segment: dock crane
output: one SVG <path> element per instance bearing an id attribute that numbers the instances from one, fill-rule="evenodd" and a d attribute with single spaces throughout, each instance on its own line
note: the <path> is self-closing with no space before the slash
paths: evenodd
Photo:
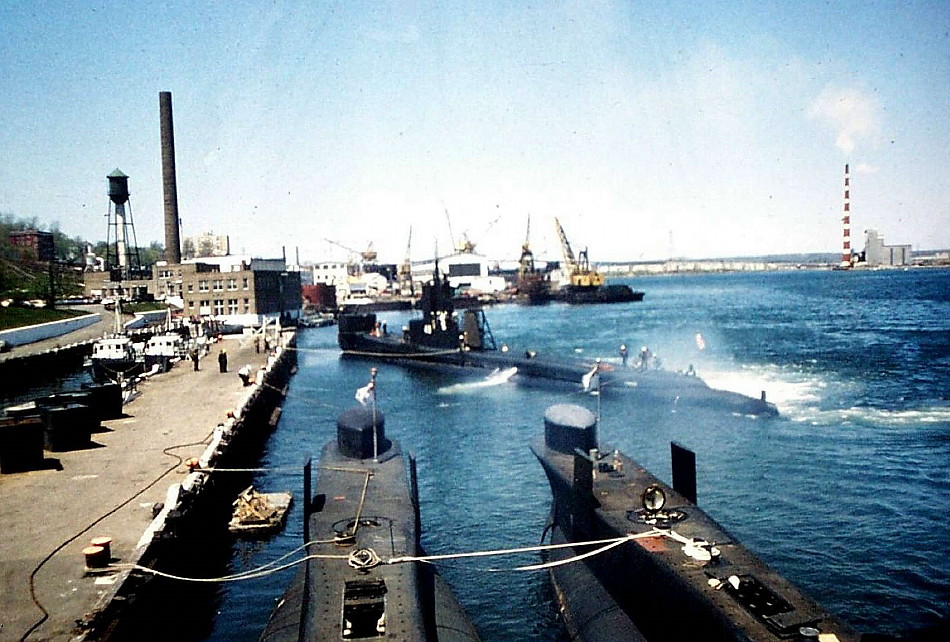
<path id="1" fill-rule="evenodd" d="M 373 243 L 369 242 L 366 249 L 361 251 L 354 249 L 343 244 L 328 238 L 323 238 L 326 242 L 339 247 L 361 257 L 361 260 L 365 263 L 373 263 L 376 261 L 378 254 L 374 248 Z"/>
<path id="2" fill-rule="evenodd" d="M 569 278 L 569 285 L 574 288 L 594 289 L 604 285 L 605 279 L 603 275 L 591 267 L 586 248 L 578 253 L 576 258 L 565 233 L 556 216 L 554 220 L 557 233 L 560 240 L 564 262 L 563 270 Z"/>
<path id="3" fill-rule="evenodd" d="M 530 236 L 530 214 L 528 214 L 527 223 L 527 228 L 524 242 L 522 246 L 522 252 L 519 261 L 519 281 L 524 279 L 528 275 L 534 273 L 536 270 L 535 266 L 534 255 L 530 248 L 529 238 Z"/>
<path id="4" fill-rule="evenodd" d="M 454 251 L 460 254 L 474 254 L 477 242 L 470 239 L 467 230 L 462 232 L 460 239 L 457 242 L 452 227 L 451 217 L 443 199 L 443 207 L 448 225 L 450 237 Z M 486 228 L 479 238 L 487 234 L 500 219 L 500 213 Z"/>
<path id="5" fill-rule="evenodd" d="M 530 212 L 527 221 L 527 228 L 520 259 L 516 286 L 518 302 L 532 305 L 545 303 L 551 299 L 551 286 L 548 274 L 538 271 L 535 264 L 534 255 L 530 248 Z"/>
<path id="6" fill-rule="evenodd" d="M 378 254 L 374 248 L 372 242 L 369 242 L 366 249 L 362 251 L 356 250 L 343 244 L 328 238 L 323 238 L 326 242 L 341 248 L 355 255 L 359 256 L 361 260 L 359 264 L 351 267 L 358 273 L 364 271 L 364 266 L 375 264 Z"/>
<path id="7" fill-rule="evenodd" d="M 398 281 L 401 295 L 414 296 L 414 286 L 412 277 L 412 273 L 410 255 L 412 235 L 412 228 L 410 225 L 405 257 L 404 261 L 398 268 Z"/>

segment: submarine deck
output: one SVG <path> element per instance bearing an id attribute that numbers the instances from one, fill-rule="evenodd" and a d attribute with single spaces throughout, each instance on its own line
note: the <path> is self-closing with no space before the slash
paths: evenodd
<path id="1" fill-rule="evenodd" d="M 336 441 L 326 445 L 322 451 L 314 510 L 310 517 L 309 561 L 294 579 L 275 609 L 261 638 L 262 642 L 299 640 L 358 639 L 383 635 L 387 639 L 418 641 L 478 641 L 478 637 L 449 587 L 430 566 L 416 562 L 385 564 L 392 558 L 419 555 L 418 510 L 407 480 L 406 463 L 399 442 L 393 440 L 380 447 L 379 461 L 351 459 L 342 454 Z"/>
<path id="2" fill-rule="evenodd" d="M 821 632 L 825 641 L 856 642 L 859 636 L 759 559 L 703 511 L 622 453 L 600 459 L 594 473 L 592 497 L 582 500 L 574 488 L 574 457 L 547 447 L 541 437 L 532 444 L 532 450 L 543 466 L 551 484 L 555 519 L 576 541 L 629 536 L 631 541 L 587 560 L 588 567 L 643 634 L 651 641 L 688 639 L 776 641 L 796 635 L 801 627 L 814 627 Z M 674 517 L 667 523 L 647 517 L 641 509 L 641 493 L 650 485 L 660 485 L 667 499 L 663 512 Z M 612 452 L 605 445 L 602 452 Z"/>

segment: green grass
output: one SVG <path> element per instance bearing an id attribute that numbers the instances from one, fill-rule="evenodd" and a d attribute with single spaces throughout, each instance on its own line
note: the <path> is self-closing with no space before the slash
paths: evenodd
<path id="1" fill-rule="evenodd" d="M 165 310 L 168 306 L 162 302 L 143 302 L 139 303 L 125 303 L 121 306 L 124 313 L 132 313 L 159 310 Z"/>
<path id="2" fill-rule="evenodd" d="M 0 307 L 0 330 L 4 330 L 60 320 L 87 314 L 81 311 L 73 310 L 15 307 Z"/>

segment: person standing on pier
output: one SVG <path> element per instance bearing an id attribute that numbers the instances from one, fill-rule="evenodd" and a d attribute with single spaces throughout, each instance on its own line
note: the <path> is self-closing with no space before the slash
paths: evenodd
<path id="1" fill-rule="evenodd" d="M 226 350 L 222 348 L 218 355 L 219 369 L 221 373 L 227 373 L 228 358 Z"/>

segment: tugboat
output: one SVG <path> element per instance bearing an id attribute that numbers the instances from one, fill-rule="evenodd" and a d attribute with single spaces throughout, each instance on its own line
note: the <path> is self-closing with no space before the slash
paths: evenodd
<path id="1" fill-rule="evenodd" d="M 796 641 L 857 642 L 861 637 L 766 565 L 696 505 L 694 454 L 674 444 L 673 489 L 621 453 L 597 442 L 597 420 L 591 411 L 576 405 L 562 404 L 549 407 L 544 418 L 544 436 L 530 446 L 546 472 L 553 496 L 550 530 L 552 543 L 599 542 L 562 550 L 554 559 L 566 559 L 592 552 L 584 559 L 552 568 L 552 578 L 572 641 L 619 640 L 679 641 L 684 640 L 763 642 Z"/>
<path id="2" fill-rule="evenodd" d="M 580 386 L 593 370 L 598 374 L 599 385 L 636 395 L 652 403 L 665 403 L 673 407 L 680 404 L 695 404 L 718 407 L 741 414 L 773 416 L 779 414 L 776 406 L 766 400 L 764 394 L 758 399 L 737 393 L 711 388 L 698 376 L 652 368 L 613 368 L 610 364 L 546 358 L 528 350 L 520 352 L 498 347 L 482 308 L 464 309 L 460 318 L 456 313 L 448 280 L 440 276 L 437 265 L 433 280 L 424 285 L 420 305 L 423 317 L 411 320 L 400 334 L 391 332 L 372 314 L 341 315 L 338 320 L 338 343 L 345 356 L 387 361 L 414 367 L 495 370 L 506 371 L 516 367 L 518 376 L 543 378 Z"/>
<path id="3" fill-rule="evenodd" d="M 369 407 L 358 407 L 345 411 L 338 419 L 336 440 L 326 445 L 322 453 L 317 492 L 312 501 L 305 497 L 304 532 L 308 559 L 275 608 L 260 640 L 266 642 L 373 639 L 412 642 L 478 641 L 479 637 L 447 584 L 431 565 L 417 561 L 383 564 L 381 558 L 421 556 L 420 523 L 414 458 L 404 456 L 400 443 L 385 436 L 383 413 L 375 407 L 375 399 Z M 366 393 L 376 399 L 374 386 Z M 407 480 L 406 459 L 412 476 Z"/>

